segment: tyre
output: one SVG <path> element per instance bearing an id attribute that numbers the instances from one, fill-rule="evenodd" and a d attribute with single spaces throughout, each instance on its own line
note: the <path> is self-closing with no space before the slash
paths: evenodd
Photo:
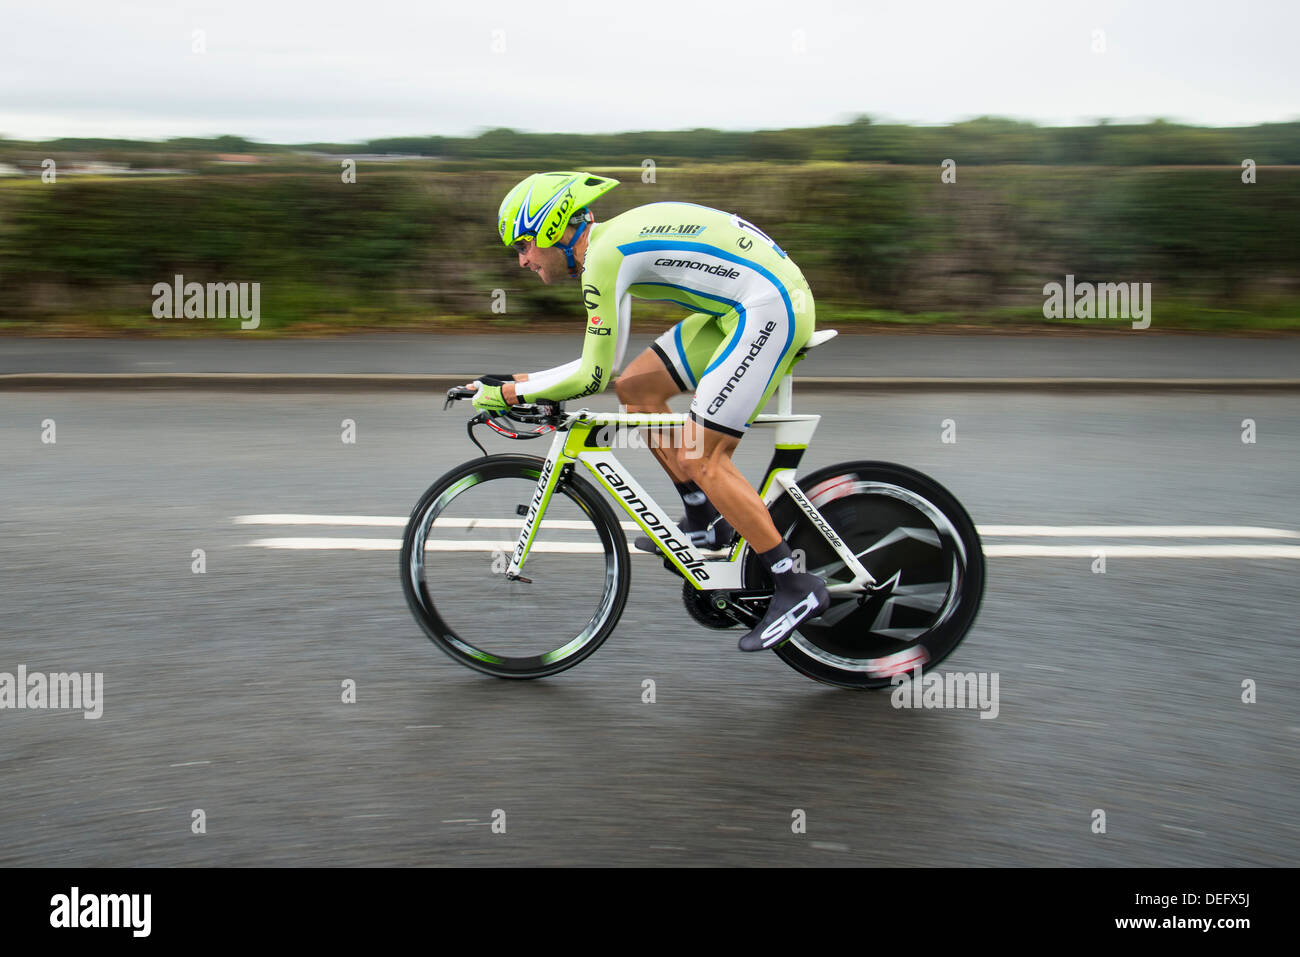
<path id="1" fill-rule="evenodd" d="M 498 455 L 475 460 L 447 473 L 425 493 L 412 512 L 403 539 L 400 563 L 403 589 L 412 612 L 431 641 L 459 663 L 500 678 L 526 679 L 544 677 L 570 668 L 594 652 L 612 632 L 623 610 L 630 584 L 630 565 L 624 533 L 598 490 L 571 471 L 562 477 L 548 505 L 518 580 L 508 581 L 504 575 L 536 490 L 544 459 L 520 455 Z"/>
<path id="2" fill-rule="evenodd" d="M 965 510 L 946 489 L 920 472 L 890 463 L 862 461 L 826 467 L 798 480 L 799 486 L 879 584 L 862 602 L 858 596 L 834 596 L 827 613 L 801 626 L 793 637 L 774 650 L 785 662 L 811 678 L 842 687 L 868 689 L 890 686 L 892 676 L 924 665 L 935 666 L 951 653 L 972 626 L 982 598 L 986 566 L 977 530 Z M 777 528 L 808 571 L 823 576 L 829 586 L 853 580 L 847 566 L 788 496 L 781 496 L 770 509 Z M 771 589 L 770 578 L 751 549 L 743 570 L 745 588 Z"/>

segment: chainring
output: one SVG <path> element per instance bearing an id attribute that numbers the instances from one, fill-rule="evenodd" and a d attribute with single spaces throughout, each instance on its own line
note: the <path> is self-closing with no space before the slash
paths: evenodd
<path id="1" fill-rule="evenodd" d="M 710 628 L 722 630 L 737 627 L 738 623 L 725 613 L 714 608 L 708 593 L 699 590 L 684 582 L 682 592 L 683 603 L 691 617 L 700 624 Z"/>

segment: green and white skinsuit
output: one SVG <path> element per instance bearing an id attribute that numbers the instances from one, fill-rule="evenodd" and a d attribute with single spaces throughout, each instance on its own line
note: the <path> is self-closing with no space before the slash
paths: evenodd
<path id="1" fill-rule="evenodd" d="M 534 373 L 516 387 L 520 402 L 541 399 L 564 400 L 600 393 L 622 363 L 628 340 L 632 298 L 674 302 L 693 312 L 652 345 L 683 392 L 694 392 L 689 415 L 706 426 L 740 437 L 764 406 L 815 327 L 814 298 L 800 270 L 774 242 L 756 227 L 735 215 L 689 203 L 665 202 L 636 207 L 602 224 L 592 225 L 581 278 L 588 316 L 582 358 L 555 368 Z"/>

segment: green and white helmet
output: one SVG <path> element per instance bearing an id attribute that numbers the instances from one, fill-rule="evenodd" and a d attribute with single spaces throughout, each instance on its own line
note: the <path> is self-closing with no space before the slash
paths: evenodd
<path id="1" fill-rule="evenodd" d="M 504 245 L 512 246 L 523 240 L 529 240 L 541 247 L 556 245 L 565 248 L 560 240 L 571 218 L 584 211 L 589 204 L 619 184 L 617 180 L 584 172 L 562 171 L 532 174 L 516 185 L 502 201 L 498 216 L 498 231 Z"/>

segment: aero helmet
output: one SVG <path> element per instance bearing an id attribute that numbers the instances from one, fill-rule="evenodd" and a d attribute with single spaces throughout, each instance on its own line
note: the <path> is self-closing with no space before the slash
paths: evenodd
<path id="1" fill-rule="evenodd" d="M 503 200 L 498 213 L 498 232 L 504 245 L 512 247 L 527 239 L 541 247 L 555 246 L 564 252 L 571 274 L 577 274 L 572 248 L 592 220 L 586 209 L 589 204 L 619 184 L 617 180 L 584 172 L 564 171 L 533 174 L 516 185 Z M 576 233 L 566 245 L 560 240 L 570 221 L 581 214 L 581 219 Z"/>

